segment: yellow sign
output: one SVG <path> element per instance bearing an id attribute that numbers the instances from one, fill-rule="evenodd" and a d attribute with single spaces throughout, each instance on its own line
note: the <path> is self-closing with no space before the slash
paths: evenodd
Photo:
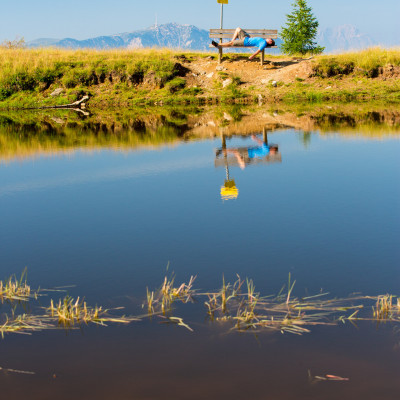
<path id="1" fill-rule="evenodd" d="M 217 0 L 218 3 L 223 4 L 228 4 L 228 0 Z"/>
<path id="2" fill-rule="evenodd" d="M 235 184 L 235 180 L 225 180 L 225 184 L 221 188 L 221 196 L 222 200 L 228 200 L 235 199 L 239 196 L 239 191 Z"/>

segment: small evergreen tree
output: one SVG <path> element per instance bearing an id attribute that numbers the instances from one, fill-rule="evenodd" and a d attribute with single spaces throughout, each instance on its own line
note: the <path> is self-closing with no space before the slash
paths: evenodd
<path id="1" fill-rule="evenodd" d="M 287 15 L 287 19 L 286 26 L 282 28 L 281 35 L 283 42 L 281 46 L 282 52 L 289 55 L 298 53 L 303 54 L 307 53 L 318 54 L 322 53 L 324 51 L 324 47 L 318 46 L 315 40 L 319 24 L 312 12 L 311 7 L 308 7 L 306 0 L 295 0 L 292 5 L 294 9 L 292 13 Z"/>

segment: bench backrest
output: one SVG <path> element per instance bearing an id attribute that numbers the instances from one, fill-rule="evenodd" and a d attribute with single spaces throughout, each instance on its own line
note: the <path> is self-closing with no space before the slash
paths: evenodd
<path id="1" fill-rule="evenodd" d="M 278 38 L 278 32 L 277 30 L 265 29 L 244 29 L 250 36 L 254 37 L 271 38 L 275 39 Z M 235 31 L 235 29 L 210 29 L 210 32 L 209 37 L 212 38 L 224 39 L 225 38 L 232 38 L 233 35 Z"/>

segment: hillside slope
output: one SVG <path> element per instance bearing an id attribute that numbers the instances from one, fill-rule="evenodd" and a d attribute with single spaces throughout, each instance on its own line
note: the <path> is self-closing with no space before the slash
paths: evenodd
<path id="1" fill-rule="evenodd" d="M 137 104 L 207 103 L 259 102 L 338 101 L 344 102 L 355 101 L 383 100 L 387 102 L 400 102 L 400 50 L 371 49 L 367 51 L 333 56 L 320 56 L 313 58 L 303 58 L 270 56 L 262 67 L 258 60 L 249 61 L 246 54 L 227 54 L 220 66 L 217 61 L 216 53 L 199 53 L 139 50 L 133 51 L 104 51 L 0 50 L 0 107 L 31 107 L 68 104 L 88 94 L 90 98 L 90 104 L 95 107 L 127 106 Z"/>

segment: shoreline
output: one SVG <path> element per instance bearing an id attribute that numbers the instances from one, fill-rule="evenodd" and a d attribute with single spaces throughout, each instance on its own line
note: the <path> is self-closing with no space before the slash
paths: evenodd
<path id="1" fill-rule="evenodd" d="M 218 64 L 216 55 L 211 53 L 195 53 L 166 50 L 116 51 L 78 51 L 51 49 L 27 50 L 0 50 L 0 109 L 5 110 L 66 105 L 81 99 L 85 94 L 90 97 L 88 104 L 93 109 L 158 105 L 195 105 L 252 104 L 276 104 L 336 102 L 347 103 L 355 102 L 384 101 L 388 104 L 400 104 L 400 50 L 374 48 L 354 53 L 308 57 L 270 56 L 262 67 L 257 60 L 250 62 L 244 54 L 226 54 L 222 64 Z"/>

